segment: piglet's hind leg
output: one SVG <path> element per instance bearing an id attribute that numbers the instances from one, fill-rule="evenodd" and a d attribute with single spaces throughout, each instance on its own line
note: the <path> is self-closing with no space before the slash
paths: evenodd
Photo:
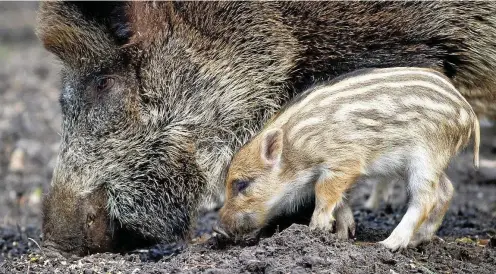
<path id="1" fill-rule="evenodd" d="M 415 231 L 425 220 L 433 207 L 434 203 L 435 191 L 439 182 L 439 175 L 435 175 L 435 170 L 424 164 L 430 161 L 414 161 L 417 163 L 411 166 L 408 181 L 408 185 L 411 196 L 410 203 L 407 211 L 398 225 L 387 239 L 380 242 L 383 245 L 389 249 L 394 251 L 399 249 L 403 249 L 407 247 Z"/>
<path id="2" fill-rule="evenodd" d="M 447 176 L 444 173 L 441 178 L 435 194 L 436 196 L 435 200 L 435 204 L 432 210 L 429 214 L 429 216 L 415 233 L 409 245 L 409 246 L 414 247 L 424 242 L 430 241 L 433 237 L 441 224 L 446 212 L 449 207 L 450 202 L 453 195 L 454 190 L 451 182 Z"/>
<path id="3" fill-rule="evenodd" d="M 371 193 L 364 205 L 364 208 L 371 210 L 377 210 L 382 200 L 386 201 L 387 199 L 390 195 L 389 193 L 393 186 L 393 182 L 390 181 L 386 178 L 381 178 L 379 179 L 368 179 L 368 182 L 371 183 L 372 187 Z"/>

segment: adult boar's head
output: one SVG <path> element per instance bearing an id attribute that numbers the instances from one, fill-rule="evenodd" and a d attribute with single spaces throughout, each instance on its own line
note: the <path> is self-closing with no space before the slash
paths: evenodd
<path id="1" fill-rule="evenodd" d="M 183 103 L 179 97 L 162 98 L 175 88 L 174 84 L 192 85 L 191 81 L 181 77 L 181 67 L 174 67 L 179 56 L 165 55 L 161 60 L 141 52 L 139 47 L 133 44 L 132 22 L 124 21 L 129 6 L 119 3 L 98 4 L 95 8 L 87 4 L 71 3 L 41 3 L 38 34 L 45 47 L 59 57 L 63 63 L 60 101 L 63 118 L 60 152 L 50 191 L 43 203 L 43 229 L 45 246 L 63 253 L 83 255 L 90 253 L 132 247 L 135 243 L 162 240 L 170 241 L 183 238 L 189 226 L 192 211 L 196 208 L 204 183 L 201 172 L 195 160 L 195 143 L 190 129 L 195 123 L 190 117 L 192 111 L 183 105 L 181 113 L 176 113 L 168 106 Z M 168 77 L 173 72 L 179 74 L 172 78 Z M 135 241 L 129 241 L 132 235 Z"/>

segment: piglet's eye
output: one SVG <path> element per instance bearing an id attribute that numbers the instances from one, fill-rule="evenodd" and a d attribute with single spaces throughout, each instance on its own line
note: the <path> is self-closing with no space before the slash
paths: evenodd
<path id="1" fill-rule="evenodd" d="M 102 77 L 96 80 L 96 88 L 98 92 L 102 92 L 107 90 L 111 88 L 114 84 L 115 83 L 115 79 L 111 77 Z"/>
<path id="2" fill-rule="evenodd" d="M 237 192 L 238 193 L 243 191 L 248 187 L 250 182 L 247 180 L 235 180 L 234 183 L 234 187 Z"/>

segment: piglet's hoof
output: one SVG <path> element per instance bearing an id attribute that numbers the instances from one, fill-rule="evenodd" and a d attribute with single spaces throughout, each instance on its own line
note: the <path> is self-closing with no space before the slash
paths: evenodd
<path id="1" fill-rule="evenodd" d="M 336 228 L 334 231 L 335 235 L 336 233 L 337 238 L 342 240 L 353 239 L 355 238 L 355 225 L 353 221 L 353 223 L 339 224 L 336 221 Z"/>
<path id="2" fill-rule="evenodd" d="M 334 229 L 334 224 L 335 220 L 332 215 L 328 214 L 325 214 L 321 212 L 319 212 L 314 214 L 309 225 L 310 230 L 314 230 L 327 231 L 332 232 Z"/>

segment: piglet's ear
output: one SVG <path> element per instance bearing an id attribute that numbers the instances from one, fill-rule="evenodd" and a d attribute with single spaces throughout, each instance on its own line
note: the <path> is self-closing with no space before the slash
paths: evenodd
<path id="1" fill-rule="evenodd" d="M 274 166 L 279 164 L 282 155 L 283 143 L 283 131 L 280 129 L 271 129 L 265 133 L 262 137 L 261 148 L 261 157 L 263 162 L 267 165 Z"/>

